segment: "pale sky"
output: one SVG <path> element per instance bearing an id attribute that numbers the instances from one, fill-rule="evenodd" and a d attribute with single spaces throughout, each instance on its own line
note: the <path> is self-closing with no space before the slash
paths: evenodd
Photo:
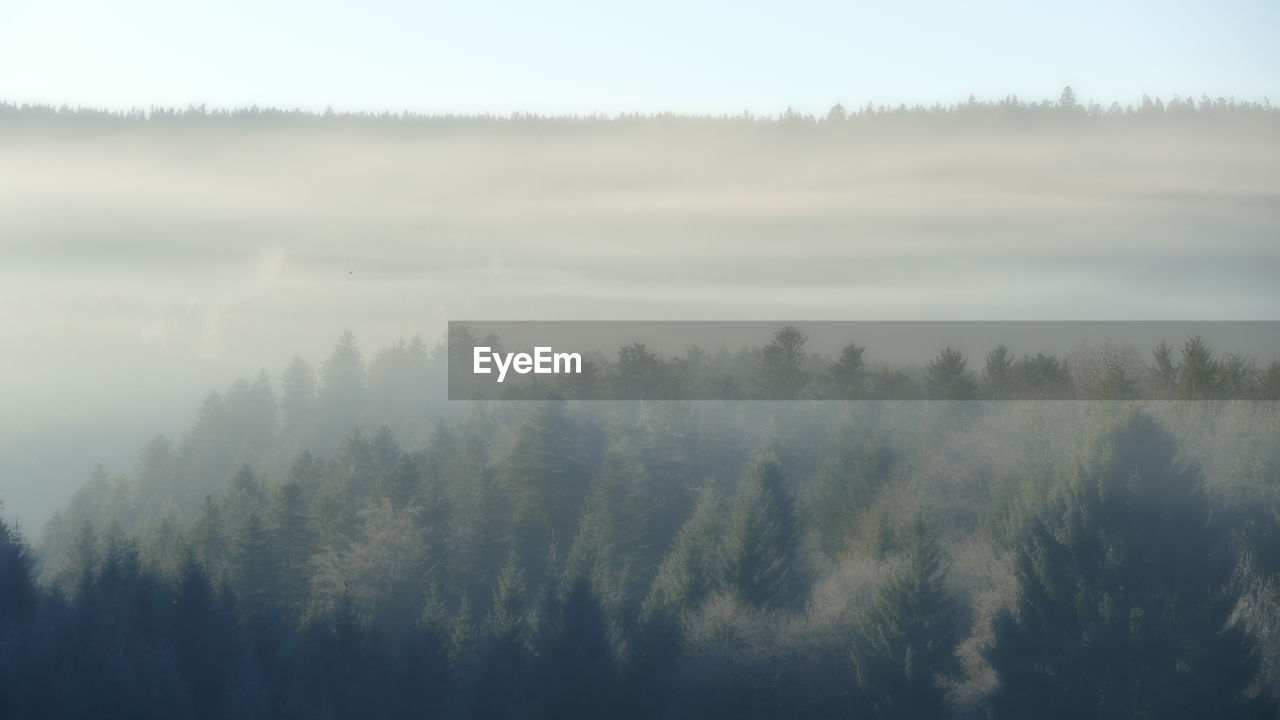
<path id="1" fill-rule="evenodd" d="M 1176 94 L 1280 100 L 1280 4 L 1273 0 L 999 1 L 952 3 L 932 1 L 866 3 L 807 0 L 788 2 L 653 0 L 642 2 L 472 0 L 467 2 L 226 0 L 198 3 L 164 0 L 5 0 L 0 3 L 0 100 L 111 107 L 264 105 L 310 109 L 573 113 L 643 111 L 777 113 L 789 106 L 816 113 L 834 104 L 955 102 L 974 94 L 986 100 L 1012 93 L 1035 99 L 1055 97 L 1064 85 L 1073 85 L 1082 99 L 1134 101 L 1144 92 L 1167 99 Z"/>

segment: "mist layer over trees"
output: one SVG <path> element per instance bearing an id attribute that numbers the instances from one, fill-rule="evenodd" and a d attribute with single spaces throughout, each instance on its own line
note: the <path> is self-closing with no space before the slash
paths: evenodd
<path id="1" fill-rule="evenodd" d="M 295 358 L 275 377 L 263 375 L 210 395 L 181 439 L 155 438 L 128 474 L 100 468 L 33 547 L 7 525 L 0 530 L 0 706 L 5 717 L 180 717 L 1187 717 L 1274 717 L 1280 695 L 1280 636 L 1276 636 L 1280 457 L 1274 401 L 440 403 L 438 370 L 445 350 L 413 339 L 365 356 L 352 334 L 344 334 L 320 364 Z M 1133 380 L 1182 387 L 1228 377 L 1229 360 L 1190 340 L 1180 349 L 1156 348 Z M 943 350 L 923 380 L 939 387 L 986 387 L 1003 377 L 999 351 L 978 372 Z M 853 352 L 832 360 L 832 373 L 849 373 Z"/>
<path id="2" fill-rule="evenodd" d="M 784 112 L 770 117 L 469 117 L 150 109 L 121 115 L 66 108 L 0 106 L 0 324 L 10 350 L 0 382 L 0 463 L 11 512 L 35 531 L 73 491 L 96 459 L 123 467 L 149 434 L 181 432 L 189 407 L 207 389 L 284 364 L 295 353 L 318 356 L 344 326 L 377 347 L 422 330 L 436 338 L 449 319 L 1222 319 L 1273 319 L 1278 304 L 1280 116 L 1267 106 L 1189 91 L 1187 95 L 1094 106 L 1084 90 L 1043 101 L 1012 98 L 933 107 L 847 107 L 816 117 Z"/>

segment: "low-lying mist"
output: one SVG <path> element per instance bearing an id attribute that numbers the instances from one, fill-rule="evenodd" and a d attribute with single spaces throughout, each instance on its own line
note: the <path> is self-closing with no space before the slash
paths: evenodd
<path id="1" fill-rule="evenodd" d="M 371 348 L 420 333 L 434 344 L 450 319 L 1275 319 L 1280 271 L 1280 124 L 1274 111 L 1132 115 L 901 112 L 842 119 L 451 120 L 393 123 L 371 118 L 209 118 L 184 122 L 140 118 L 80 123 L 13 109 L 0 115 L 0 330 L 6 342 L 0 382 L 0 493 L 8 514 L 37 529 L 99 459 L 128 468 L 148 436 L 181 432 L 192 408 L 210 389 L 265 369 L 276 377 L 292 355 L 319 356 L 345 327 Z"/>

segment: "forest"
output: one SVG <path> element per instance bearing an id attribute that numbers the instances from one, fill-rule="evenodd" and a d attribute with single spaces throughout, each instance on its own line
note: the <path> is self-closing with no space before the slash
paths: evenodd
<path id="1" fill-rule="evenodd" d="M 212 108 L 203 105 L 180 108 L 157 106 L 118 111 L 93 108 L 0 101 L 0 127 L 47 129 L 54 128 L 125 128 L 147 124 L 172 127 L 251 126 L 285 126 L 295 130 L 302 126 L 444 130 L 455 128 L 507 125 L 566 128 L 591 124 L 666 123 L 696 123 L 723 126 L 728 122 L 790 126 L 852 126 L 877 120 L 898 125 L 905 120 L 938 121 L 949 124 L 966 119 L 978 122 L 1051 122 L 1063 120 L 1141 120 L 1240 117 L 1272 122 L 1276 111 L 1269 100 L 1258 102 L 1231 97 L 1188 94 L 1165 99 L 1143 95 L 1140 101 L 1131 103 L 1080 101 L 1072 87 L 1065 87 L 1057 100 L 1024 99 L 1012 94 L 998 100 L 981 100 L 971 95 L 966 101 L 952 104 L 885 105 L 872 102 L 852 110 L 837 102 L 824 114 L 801 113 L 789 107 L 777 114 L 702 115 L 674 113 L 643 113 L 556 115 L 514 112 L 508 115 L 398 112 L 336 112 L 330 108 L 322 113 L 268 107 Z"/>
<path id="2" fill-rule="evenodd" d="M 207 396 L 181 438 L 155 437 L 126 472 L 100 466 L 35 540 L 0 524 L 0 716 L 160 718 L 601 718 L 1133 718 L 1278 717 L 1280 708 L 1280 475 L 1279 364 L 1219 353 L 1200 340 L 1093 358 L 1015 357 L 1004 347 L 975 360 L 948 348 L 916 373 L 865 363 L 858 345 L 819 363 L 785 327 L 766 345 L 717 360 L 784 402 L 646 401 L 446 402 L 443 370 L 451 343 L 404 340 L 367 356 L 348 332 L 319 364 L 295 358 L 276 377 L 265 372 Z M 714 382 L 717 372 L 689 373 L 690 363 L 630 345 L 599 370 L 607 387 L 681 377 Z M 825 401 L 798 391 L 797 377 L 836 388 Z M 1107 400 L 1078 401 L 1075 388 L 1097 386 Z M 914 387 L 887 396 L 872 392 L 893 382 Z"/>
<path id="3" fill-rule="evenodd" d="M 867 347 L 851 342 L 832 355 L 810 351 L 811 335 L 794 324 L 782 324 L 764 344 L 742 346 L 731 352 L 723 340 L 714 352 L 695 344 L 678 353 L 665 353 L 640 342 L 628 342 L 611 355 L 589 351 L 585 361 L 579 356 L 573 373 L 551 373 L 553 350 L 544 347 L 543 372 L 530 375 L 534 360 L 530 357 L 524 372 L 505 372 L 493 355 L 503 354 L 503 338 L 495 332 L 479 337 L 467 323 L 451 323 L 447 345 L 449 398 L 453 400 L 844 400 L 993 400 L 1280 400 L 1280 358 L 1263 363 L 1240 351 L 1223 353 L 1216 359 L 1211 344 L 1198 334 L 1187 339 L 1177 351 L 1164 339 L 1153 347 L 1149 367 L 1133 342 L 1120 345 L 1109 337 L 1098 344 L 1078 338 L 1073 349 L 1062 357 L 1041 351 L 1017 354 L 1001 343 L 987 353 L 980 371 L 971 370 L 963 351 L 948 345 L 923 362 L 877 360 Z M 1269 322 L 1244 325 L 1255 342 L 1269 343 L 1276 329 Z M 489 373 L 478 372 L 476 351 L 483 351 Z M 1062 324 L 1054 332 L 1070 338 L 1072 324 Z M 826 337 L 840 332 L 829 327 L 820 331 Z M 590 330 L 578 330 L 577 335 L 590 336 Z"/>

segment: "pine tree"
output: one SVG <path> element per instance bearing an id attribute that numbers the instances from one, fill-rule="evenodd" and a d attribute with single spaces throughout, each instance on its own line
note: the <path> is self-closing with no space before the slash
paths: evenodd
<path id="1" fill-rule="evenodd" d="M 489 470 L 481 470 L 475 480 L 475 487 L 470 497 L 466 498 L 461 515 L 457 522 L 457 531 L 450 539 L 451 555 L 456 558 L 454 566 L 467 597 L 479 608 L 485 607 L 489 599 L 487 595 L 504 559 L 504 542 L 509 536 L 506 519 L 509 513 L 500 495 L 496 482 Z"/>
<path id="2" fill-rule="evenodd" d="M 861 399 L 866 395 L 869 373 L 864 361 L 865 348 L 852 343 L 843 347 L 839 357 L 828 369 L 828 378 L 833 392 L 832 397 L 836 399 L 849 400 Z"/>
<path id="3" fill-rule="evenodd" d="M 1074 395 L 1073 382 L 1068 368 L 1056 357 L 1042 353 L 1031 356 L 1024 356 L 1018 360 L 1014 367 L 1013 381 L 1016 397 L 1027 399 L 1071 399 Z"/>
<path id="4" fill-rule="evenodd" d="M 1249 706 L 1243 695 L 1255 673 L 1248 641 L 1240 627 L 1229 624 L 1236 600 L 1229 586 L 1236 563 L 1229 533 L 1217 526 L 1203 491 L 1199 470 L 1177 464 L 1175 439 L 1148 416 L 1135 413 L 1120 418 L 1100 435 L 1073 476 L 1064 483 L 1058 499 L 1033 526 L 1015 558 L 1021 589 L 1014 609 L 1002 611 L 994 622 L 994 647 L 986 654 L 1000 681 L 991 706 L 996 717 L 1098 718 L 1239 716 Z"/>
<path id="5" fill-rule="evenodd" d="M 305 447 L 314 420 L 316 400 L 316 382 L 314 369 L 299 357 L 295 356 L 284 370 L 281 382 L 282 392 L 280 404 L 281 416 L 281 437 L 288 448 Z"/>
<path id="6" fill-rule="evenodd" d="M 710 551 L 718 545 L 721 530 L 719 504 L 712 489 L 708 486 L 701 490 L 691 515 L 681 528 L 675 539 L 669 552 L 659 567 L 649 594 L 644 603 L 642 615 L 646 620 L 677 623 L 682 613 L 695 608 L 707 595 L 715 581 L 718 569 Z"/>
<path id="7" fill-rule="evenodd" d="M 983 382 L 983 389 L 985 397 L 991 399 L 1006 399 L 1011 393 L 1014 380 L 1014 362 L 1006 346 L 1001 345 L 988 353 L 985 368 Z"/>
<path id="8" fill-rule="evenodd" d="M 395 505 L 402 506 L 414 502 L 419 496 L 423 487 L 423 457 L 417 453 L 405 453 L 389 460 L 390 464 L 382 469 L 375 481 L 375 496 L 389 500 Z"/>
<path id="9" fill-rule="evenodd" d="M 1133 382 L 1127 377 L 1122 356 L 1116 355 L 1108 360 L 1100 388 L 1101 399 L 1110 400 L 1129 400 L 1136 399 L 1138 395 L 1137 390 Z"/>
<path id="10" fill-rule="evenodd" d="M 518 556 L 512 551 L 498 576 L 487 624 L 488 636 L 494 644 L 505 649 L 523 648 L 530 639 L 528 589 L 524 571 L 519 564 Z"/>
<path id="11" fill-rule="evenodd" d="M 609 636 L 609 626 L 599 599 L 592 593 L 590 580 L 584 575 L 579 575 L 571 580 L 563 592 L 556 593 L 537 642 L 535 676 L 532 680 L 534 716 L 551 719 L 616 717 L 615 660 Z"/>
<path id="12" fill-rule="evenodd" d="M 196 557 L 201 563 L 210 577 L 217 577 L 221 570 L 226 557 L 228 542 L 221 511 L 210 495 L 206 496 L 202 505 L 200 513 L 192 527 L 190 537 Z"/>
<path id="13" fill-rule="evenodd" d="M 1161 399 L 1172 397 L 1177 385 L 1179 368 L 1173 363 L 1172 349 L 1163 339 L 1153 350 L 1154 367 L 1152 369 L 1152 373 L 1157 389 L 1157 396 Z"/>
<path id="14" fill-rule="evenodd" d="M 269 507 L 267 524 L 277 556 L 279 577 L 277 582 L 281 601 L 286 610 L 296 617 L 305 606 L 310 575 L 311 559 L 315 552 L 314 535 L 309 525 L 308 505 L 301 486 L 295 482 L 286 482 L 276 488 Z"/>
<path id="15" fill-rule="evenodd" d="M 261 483 L 257 478 L 251 467 L 247 464 L 241 464 L 231 479 L 229 488 L 225 498 L 225 506 L 230 516 L 234 520 L 241 519 L 250 512 L 261 511 L 267 501 L 267 495 Z"/>
<path id="16" fill-rule="evenodd" d="M 98 568 L 99 558 L 97 533 L 90 522 L 84 521 L 59 565 L 57 576 L 57 584 L 65 597 L 74 598 L 79 595 L 87 583 L 91 581 Z"/>
<path id="17" fill-rule="evenodd" d="M 365 404 L 366 384 L 363 359 L 354 334 L 348 330 L 343 332 L 329 357 L 322 366 L 316 404 L 317 420 L 317 441 L 321 447 L 334 447 L 354 429 Z"/>
<path id="18" fill-rule="evenodd" d="M 485 640 L 477 656 L 477 696 L 470 714 L 477 717 L 509 717 L 527 708 L 528 700 L 527 696 L 530 642 L 533 638 L 527 583 L 516 554 L 511 552 L 502 570 L 499 574 L 486 624 Z"/>
<path id="19" fill-rule="evenodd" d="M 521 566 L 528 569 L 530 578 L 537 584 L 543 580 L 544 550 L 550 542 L 570 539 L 574 534 L 587 483 L 582 445 L 577 427 L 567 416 L 561 403 L 540 404 L 531 417 L 520 426 L 511 450 L 499 465 L 496 479 L 498 488 L 509 505 L 509 542 L 503 543 L 518 553 Z"/>
<path id="20" fill-rule="evenodd" d="M 267 612 L 275 608 L 277 592 L 277 565 L 269 533 L 257 512 L 250 512 L 244 519 L 234 536 L 228 554 L 228 566 L 241 611 L 247 616 Z"/>
<path id="21" fill-rule="evenodd" d="M 947 347 L 933 360 L 927 365 L 925 375 L 926 393 L 929 399 L 940 400 L 966 400 L 975 399 L 977 392 L 977 384 L 971 372 L 967 370 L 967 363 L 960 351 Z"/>
<path id="22" fill-rule="evenodd" d="M 187 544 L 186 539 L 171 515 L 165 515 L 160 522 L 146 533 L 146 539 L 141 547 L 144 563 L 149 571 L 161 577 L 171 578 L 175 577 L 180 567 Z"/>
<path id="23" fill-rule="evenodd" d="M 592 481 L 582 519 L 567 560 L 570 574 L 593 578 L 595 592 L 601 594 L 607 589 L 623 597 L 631 597 L 639 585 L 648 580 L 652 570 L 645 522 L 650 514 L 644 495 L 647 484 L 643 469 L 628 447 L 614 446 L 607 451 L 601 468 Z M 613 607 L 614 612 L 624 608 Z"/>
<path id="24" fill-rule="evenodd" d="M 807 357 L 804 348 L 807 342 L 807 336 L 794 326 L 788 325 L 775 333 L 772 340 L 761 350 L 757 368 L 757 381 L 764 399 L 785 400 L 797 397 L 808 381 L 808 375 L 804 368 Z"/>
<path id="25" fill-rule="evenodd" d="M 740 487 L 734 499 L 721 547 L 721 578 L 724 586 L 735 592 L 740 600 L 755 607 L 776 609 L 794 605 L 799 599 L 802 578 L 798 560 L 800 536 L 792 499 L 784 484 L 781 468 L 775 459 L 765 459 L 756 463 Z"/>
<path id="26" fill-rule="evenodd" d="M 1268 366 L 1266 371 L 1260 381 L 1259 399 L 1273 401 L 1280 400 L 1280 360 L 1273 360 Z"/>
<path id="27" fill-rule="evenodd" d="M 956 651 L 964 635 L 963 608 L 944 583 L 945 574 L 941 550 L 931 538 L 921 538 L 914 543 L 905 568 L 892 575 L 880 589 L 857 632 L 853 653 L 856 681 L 864 704 L 870 715 L 879 718 L 942 718 L 949 714 L 940 681 L 958 676 L 961 668 Z"/>
<path id="28" fill-rule="evenodd" d="M 647 349 L 645 345 L 640 343 L 633 343 L 619 349 L 617 361 L 613 364 L 609 381 L 612 397 L 616 399 L 636 400 L 645 399 L 674 399 L 677 395 L 677 384 L 673 369 L 660 355 Z"/>
<path id="29" fill-rule="evenodd" d="M 1218 389 L 1219 371 L 1218 365 L 1214 360 L 1210 349 L 1198 335 L 1188 340 L 1183 346 L 1182 359 L 1178 372 L 1178 394 L 1181 399 L 1200 400 L 1213 398 Z"/>
<path id="30" fill-rule="evenodd" d="M 177 664 L 186 682 L 198 718 L 223 718 L 221 710 L 230 680 L 236 636 L 230 612 L 224 607 L 214 591 L 205 567 L 193 551 L 188 548 L 179 567 L 176 592 L 171 609 L 170 625 L 172 630 L 169 636 Z"/>
<path id="31" fill-rule="evenodd" d="M 144 515 L 157 512 L 174 492 L 173 484 L 175 471 L 173 454 L 168 439 L 163 436 L 156 436 L 148 444 L 139 458 L 135 474 L 135 492 L 141 502 Z"/>
<path id="32" fill-rule="evenodd" d="M 0 628 L 4 627 L 6 622 L 24 620 L 32 615 L 36 610 L 39 596 L 34 579 L 34 571 L 35 561 L 29 549 L 19 536 L 4 520 L 0 517 Z M 4 705 L 0 701 L 0 709 Z"/>
<path id="33" fill-rule="evenodd" d="M 466 595 L 463 595 L 454 614 L 449 633 L 448 658 L 450 666 L 455 672 L 471 659 L 477 642 L 475 627 L 472 620 L 470 602 Z"/>
<path id="34" fill-rule="evenodd" d="M 851 414 L 840 430 L 834 453 L 824 462 L 806 496 L 807 517 L 825 551 L 832 556 L 845 552 L 858 527 L 858 519 L 874 502 L 881 489 L 888 481 L 894 465 L 895 457 L 882 433 L 868 428 L 859 415 Z"/>

